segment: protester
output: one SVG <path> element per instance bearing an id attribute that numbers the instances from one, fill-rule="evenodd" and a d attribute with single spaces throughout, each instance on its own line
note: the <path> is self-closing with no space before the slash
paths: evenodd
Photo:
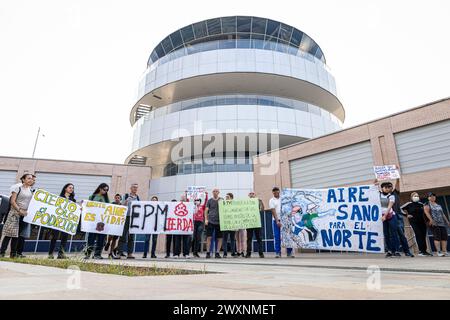
<path id="1" fill-rule="evenodd" d="M 120 259 L 120 258 L 117 254 L 117 241 L 119 237 L 120 236 L 112 235 L 108 235 L 104 250 L 106 251 L 110 251 L 108 255 L 109 258 L 114 259 Z M 121 205 L 122 201 L 122 197 L 120 194 L 116 194 L 114 198 L 114 200 L 113 204 L 117 205 Z"/>
<path id="2" fill-rule="evenodd" d="M 408 242 L 405 235 L 404 228 L 403 213 L 400 207 L 400 197 L 398 189 L 399 189 L 399 179 L 396 180 L 396 185 L 395 190 L 392 183 L 388 182 L 387 183 L 388 190 L 391 195 L 395 201 L 392 208 L 394 210 L 397 220 L 397 235 L 401 246 L 405 255 L 409 257 L 415 257 L 410 251 Z"/>
<path id="3" fill-rule="evenodd" d="M 235 232 L 236 246 L 236 252 L 237 250 L 236 256 L 238 257 L 240 256 L 245 257 L 244 253 L 245 247 L 246 234 L 246 230 L 244 229 L 239 229 Z"/>
<path id="4" fill-rule="evenodd" d="M 418 192 L 413 192 L 410 196 L 411 201 L 404 204 L 401 208 L 406 215 L 414 232 L 417 244 L 419 248 L 419 256 L 432 256 L 432 254 L 427 251 L 426 236 L 427 238 L 427 228 L 425 218 L 424 206 L 422 202 L 420 202 L 420 198 Z"/>
<path id="5" fill-rule="evenodd" d="M 240 255 L 236 253 L 236 246 L 235 235 L 236 231 L 232 230 L 227 230 L 229 231 L 224 231 L 222 232 L 223 240 L 222 244 L 223 250 L 223 258 L 227 258 L 228 248 L 228 239 L 230 239 L 230 246 L 232 254 L 230 255 L 233 257 L 237 257 Z M 225 200 L 227 201 L 231 201 L 234 199 L 234 195 L 231 193 L 227 193 L 226 196 Z"/>
<path id="6" fill-rule="evenodd" d="M 89 259 L 91 256 L 93 250 L 94 252 L 93 259 L 103 259 L 102 255 L 101 255 L 104 244 L 105 238 L 105 234 L 89 233 L 88 236 L 87 246 L 85 254 L 85 259 Z M 94 192 L 89 198 L 89 200 L 99 202 L 110 203 L 108 195 L 109 187 L 106 183 L 101 183 Z"/>
<path id="7" fill-rule="evenodd" d="M 269 207 L 272 212 L 272 224 L 274 236 L 275 248 L 275 254 L 276 252 L 275 258 L 281 258 L 281 229 L 282 225 L 280 217 L 281 207 L 280 189 L 278 187 L 274 187 L 272 190 L 273 197 L 269 200 Z M 294 258 L 293 249 L 291 248 L 287 248 L 287 256 Z"/>
<path id="8" fill-rule="evenodd" d="M 151 254 L 151 258 L 157 258 L 156 253 L 155 255 L 156 250 L 158 235 L 159 234 L 147 234 L 149 235 L 145 235 L 144 248 L 144 250 L 142 258 L 147 258 L 147 256 L 150 246 L 150 238 L 152 241 Z M 158 201 L 158 197 L 157 196 L 153 196 L 151 199 L 151 201 Z"/>
<path id="9" fill-rule="evenodd" d="M 248 229 L 247 230 L 247 248 L 245 257 L 250 259 L 252 251 L 252 245 L 253 235 L 254 233 L 258 244 L 258 246 L 259 257 L 264 258 L 262 241 L 261 232 L 261 228 L 250 228 Z M 259 208 L 260 214 L 264 214 L 264 205 L 262 200 L 258 198 L 259 204 Z M 253 191 L 249 193 L 249 198 L 256 198 L 256 195 Z"/>
<path id="10" fill-rule="evenodd" d="M 25 240 L 30 238 L 31 234 L 31 224 L 27 223 L 23 221 L 24 217 L 20 217 L 19 230 L 19 235 L 17 243 L 17 257 L 24 258 L 23 252 L 25 244 Z M 31 192 L 34 193 L 35 189 L 32 187 L 35 185 L 36 181 L 36 175 L 32 174 L 31 173 L 32 177 Z"/>
<path id="11" fill-rule="evenodd" d="M 119 240 L 118 247 L 118 254 L 120 258 L 125 257 L 128 259 L 136 259 L 133 255 L 134 245 L 134 235 L 129 232 L 129 229 L 131 217 L 131 205 L 133 201 L 139 201 L 140 199 L 137 194 L 138 188 L 138 184 L 135 183 L 130 186 L 130 193 L 125 193 L 124 198 L 123 205 L 128 207 L 126 220 L 124 226 L 123 233 Z M 124 254 L 123 250 L 125 243 L 127 246 L 127 255 Z"/>
<path id="12" fill-rule="evenodd" d="M 439 257 L 444 257 L 448 255 L 447 250 L 447 241 L 448 235 L 446 226 L 450 226 L 449 221 L 444 213 L 443 209 L 436 201 L 436 194 L 430 192 L 427 194 L 428 198 L 428 202 L 423 209 L 429 218 L 430 222 L 431 230 L 433 234 L 435 248 Z"/>
<path id="13" fill-rule="evenodd" d="M 207 232 L 207 245 L 208 251 L 206 255 L 206 259 L 211 258 L 211 244 L 212 234 L 215 233 L 215 238 L 216 248 L 220 248 L 222 244 L 222 232 L 220 231 L 219 212 L 219 200 L 224 200 L 218 196 L 220 192 L 218 188 L 214 188 L 212 192 L 214 197 L 208 199 L 206 207 L 205 216 L 205 224 Z M 216 250 L 215 254 L 215 258 L 221 258 L 220 254 Z"/>
<path id="14" fill-rule="evenodd" d="M 204 229 L 204 215 L 206 207 L 206 204 L 208 200 L 208 194 L 209 193 L 205 192 L 205 197 L 203 205 L 202 203 L 202 199 L 195 199 L 194 202 L 195 206 L 194 207 L 194 215 L 193 219 L 194 221 L 193 244 L 193 256 L 200 259 L 199 253 L 201 250 L 201 246 L 202 236 Z"/>
<path id="15" fill-rule="evenodd" d="M 392 188 L 392 183 L 388 182 L 382 182 L 380 188 L 381 188 L 380 195 L 381 208 L 382 212 L 383 230 L 387 249 L 386 258 L 393 257 L 393 256 L 400 257 L 399 248 L 399 242 L 397 228 L 397 219 L 395 211 L 393 210 L 393 206 L 395 202 L 395 197 L 389 193 Z"/>
<path id="16" fill-rule="evenodd" d="M 183 258 L 188 259 L 191 257 L 189 255 L 191 243 L 191 235 L 173 235 L 174 247 L 174 258 L 180 258 L 181 251 L 183 254 Z M 180 200 L 182 202 L 186 202 L 187 200 L 186 194 L 182 194 Z"/>
<path id="17" fill-rule="evenodd" d="M 53 255 L 56 245 L 58 238 L 61 240 L 60 245 L 58 252 L 57 259 L 66 259 L 65 251 L 65 247 L 67 243 L 68 238 L 68 234 L 64 232 L 53 229 L 49 229 L 50 239 L 51 237 L 48 255 L 48 259 L 54 259 Z M 71 183 L 67 183 L 62 189 L 59 196 L 65 198 L 73 202 L 76 202 L 75 198 L 74 185 Z"/>
<path id="18" fill-rule="evenodd" d="M 166 234 L 166 254 L 165 258 L 170 258 L 171 254 L 171 245 L 172 247 L 172 252 L 178 251 L 178 248 L 175 249 L 175 241 L 172 241 L 174 237 L 172 234 Z M 171 202 L 177 202 L 177 200 L 176 199 L 172 199 Z M 175 255 L 174 258 L 176 257 Z M 172 244 L 173 242 L 173 246 Z"/>
<path id="19" fill-rule="evenodd" d="M 17 249 L 19 234 L 20 217 L 25 217 L 27 214 L 27 209 L 32 197 L 32 193 L 31 188 L 34 183 L 33 175 L 28 173 L 23 175 L 20 180 L 23 182 L 20 186 L 15 185 L 12 189 L 10 200 L 11 207 L 7 218 L 3 228 L 3 239 L 0 250 L 0 256 L 4 258 L 9 243 L 11 242 L 10 258 L 14 258 L 17 257 Z"/>

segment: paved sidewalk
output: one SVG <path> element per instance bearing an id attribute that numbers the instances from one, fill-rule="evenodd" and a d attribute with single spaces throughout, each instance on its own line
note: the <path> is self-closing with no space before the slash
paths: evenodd
<path id="1" fill-rule="evenodd" d="M 275 259 L 272 255 L 262 260 L 256 256 L 250 259 L 239 258 L 217 259 L 169 259 L 103 260 L 98 263 L 113 263 L 145 266 L 172 267 L 213 272 L 209 274 L 165 276 L 132 277 L 80 272 L 80 288 L 71 289 L 74 283 L 73 271 L 53 268 L 6 262 L 0 262 L 0 299 L 194 299 L 338 299 L 448 299 L 450 295 L 450 258 L 426 257 L 386 259 L 379 255 L 349 254 L 299 254 L 295 259 L 287 258 Z M 380 278 L 380 289 L 374 280 Z M 379 275 L 372 272 L 378 268 L 381 270 Z"/>

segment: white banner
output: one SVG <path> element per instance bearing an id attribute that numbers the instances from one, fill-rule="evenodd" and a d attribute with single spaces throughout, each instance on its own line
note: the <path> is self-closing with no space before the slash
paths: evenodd
<path id="1" fill-rule="evenodd" d="M 283 189 L 281 197 L 282 204 L 281 213 L 282 226 L 281 233 L 283 246 L 289 248 L 299 247 L 317 249 L 384 253 L 384 242 L 381 206 L 378 189 L 374 186 L 357 186 L 353 187 L 347 187 L 324 189 Z"/>
<path id="2" fill-rule="evenodd" d="M 374 166 L 374 172 L 377 179 L 381 181 L 384 180 L 392 180 L 399 179 L 400 175 L 398 170 L 395 165 L 385 165 L 383 166 Z"/>
<path id="3" fill-rule="evenodd" d="M 27 210 L 28 214 L 24 217 L 24 221 L 32 224 L 53 229 L 73 235 L 77 234 L 76 233 L 80 218 L 81 212 L 81 207 L 77 204 L 63 197 L 53 194 L 41 189 L 37 189 L 34 193 Z"/>
<path id="4" fill-rule="evenodd" d="M 83 200 L 82 205 L 82 216 L 81 229 L 83 232 L 122 236 L 127 213 L 127 207 L 125 206 L 87 200 Z"/>
<path id="5" fill-rule="evenodd" d="M 133 201 L 131 207 L 130 234 L 173 234 L 184 235 L 193 234 L 193 221 L 194 203 L 190 202 L 174 202 L 152 201 Z"/>

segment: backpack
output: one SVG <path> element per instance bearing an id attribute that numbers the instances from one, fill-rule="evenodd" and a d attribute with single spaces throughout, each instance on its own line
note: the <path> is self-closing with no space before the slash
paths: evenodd
<path id="1" fill-rule="evenodd" d="M 128 197 L 129 199 L 129 195 L 127 192 L 124 196 L 124 202 Z M 137 201 L 140 201 L 140 199 L 138 195 L 136 195 L 137 199 Z"/>

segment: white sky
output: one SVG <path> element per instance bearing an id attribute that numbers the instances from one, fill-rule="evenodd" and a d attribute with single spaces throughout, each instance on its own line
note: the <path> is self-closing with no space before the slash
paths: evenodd
<path id="1" fill-rule="evenodd" d="M 31 157 L 38 125 L 46 136 L 40 139 L 35 157 L 44 158 L 123 163 L 131 151 L 132 131 L 129 122 L 129 112 L 136 100 L 136 90 L 140 75 L 144 72 L 149 54 L 164 37 L 187 24 L 210 18 L 231 15 L 254 15 L 282 21 L 307 33 L 319 44 L 337 81 L 339 97 L 345 108 L 347 116 L 344 128 L 439 99 L 450 96 L 450 0 L 411 1 L 401 0 L 338 0 L 293 1 L 281 0 L 172 1 L 52 0 L 0 0 L 0 156 Z"/>

